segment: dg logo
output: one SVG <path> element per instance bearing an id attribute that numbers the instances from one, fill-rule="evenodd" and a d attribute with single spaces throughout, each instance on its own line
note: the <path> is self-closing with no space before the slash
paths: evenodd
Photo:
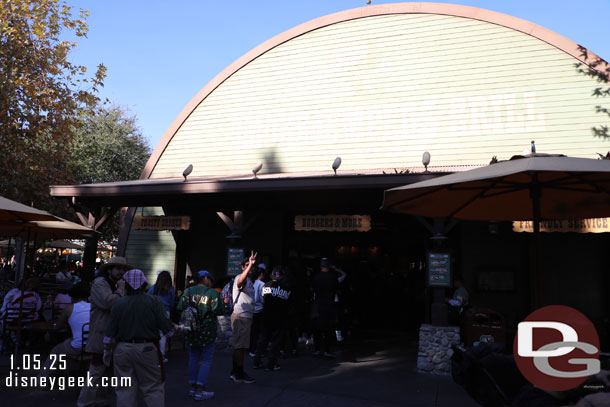
<path id="1" fill-rule="evenodd" d="M 599 353 L 599 338 L 595 328 L 588 318 L 578 311 L 570 307 L 557 305 L 544 307 L 535 311 L 519 324 L 513 347 L 516 362 L 519 369 L 526 379 L 539 388 L 551 391 L 563 391 L 577 387 L 585 381 L 587 377 L 597 374 L 600 370 Z"/>

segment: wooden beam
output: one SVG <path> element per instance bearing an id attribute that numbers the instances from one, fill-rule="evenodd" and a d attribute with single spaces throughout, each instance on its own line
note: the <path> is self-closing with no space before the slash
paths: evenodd
<path id="1" fill-rule="evenodd" d="M 115 208 L 108 208 L 105 212 L 103 216 L 95 223 L 94 230 L 98 231 L 97 230 L 106 223 L 106 221 L 110 219 L 117 211 L 120 208 L 116 207 L 113 207 Z"/>

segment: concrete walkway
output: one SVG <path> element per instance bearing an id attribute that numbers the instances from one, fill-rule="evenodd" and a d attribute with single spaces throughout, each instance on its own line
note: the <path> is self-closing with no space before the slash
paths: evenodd
<path id="1" fill-rule="evenodd" d="M 245 370 L 258 381 L 252 384 L 234 383 L 228 379 L 231 363 L 230 353 L 223 350 L 216 350 L 208 385 L 208 389 L 217 393 L 213 399 L 198 403 L 187 397 L 188 375 L 187 370 L 188 352 L 182 349 L 182 343 L 175 343 L 174 348 L 169 355 L 170 362 L 167 366 L 166 406 L 182 405 L 237 406 L 283 406 L 302 407 L 325 406 L 373 407 L 380 406 L 446 407 L 476 406 L 463 389 L 447 377 L 432 376 L 415 372 L 416 344 L 397 336 L 363 341 L 358 344 L 339 349 L 337 360 L 324 360 L 312 358 L 308 349 L 302 348 L 302 356 L 280 360 L 281 370 L 274 372 L 252 369 L 252 360 L 248 358 Z M 77 390 L 51 391 L 32 389 L 6 389 L 5 378 L 9 373 L 8 358 L 4 355 L 0 360 L 0 393 L 3 405 L 24 407 L 33 406 L 62 406 L 75 405 Z"/>

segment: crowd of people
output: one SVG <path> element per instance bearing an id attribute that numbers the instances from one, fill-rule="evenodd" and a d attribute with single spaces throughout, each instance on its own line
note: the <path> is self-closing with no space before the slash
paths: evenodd
<path id="1" fill-rule="evenodd" d="M 110 390 L 100 385 L 104 376 L 133 377 L 132 386 L 114 388 L 118 406 L 137 405 L 137 393 L 141 389 L 146 406 L 164 405 L 164 389 L 167 339 L 178 331 L 183 331 L 189 350 L 188 370 L 189 374 L 188 395 L 198 401 L 214 397 L 214 392 L 207 388 L 207 381 L 212 364 L 218 330 L 218 316 L 230 317 L 232 334 L 232 365 L 228 377 L 236 383 L 252 383 L 256 381 L 244 369 L 245 357 L 253 357 L 253 367 L 273 371 L 281 369 L 278 360 L 283 356 L 297 356 L 297 343 L 304 342 L 314 345 L 313 356 L 334 359 L 333 344 L 340 335 L 337 331 L 337 291 L 346 274 L 331 265 L 326 257 L 321 260 L 319 272 L 307 280 L 290 268 L 281 265 L 269 270 L 264 263 L 257 263 L 257 254 L 253 252 L 242 261 L 242 272 L 223 286 L 206 270 L 200 270 L 186 289 L 176 295 L 170 271 L 158 271 L 155 284 L 149 285 L 144 273 L 117 256 L 97 265 L 95 277 L 91 282 L 78 279 L 79 272 L 59 264 L 54 275 L 58 290 L 53 298 L 42 299 L 37 290 L 43 278 L 32 274 L 5 295 L 0 313 L 4 316 L 17 306 L 33 309 L 32 320 L 44 319 L 47 302 L 56 310 L 50 319 L 56 329 L 69 328 L 71 335 L 52 347 L 44 366 L 48 366 L 56 356 L 62 354 L 75 358 L 85 352 L 91 357 L 87 373 L 94 385 L 82 387 L 77 402 L 78 406 L 108 405 L 110 400 Z M 54 374 L 52 369 L 42 369 L 39 376 Z"/>

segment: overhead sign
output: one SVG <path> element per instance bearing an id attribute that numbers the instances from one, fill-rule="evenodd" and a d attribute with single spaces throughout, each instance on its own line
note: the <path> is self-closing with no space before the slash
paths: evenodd
<path id="1" fill-rule="evenodd" d="M 428 271 L 427 282 L 428 286 L 435 287 L 451 287 L 451 258 L 450 253 L 442 252 L 428 252 L 427 255 L 428 264 L 427 273 Z"/>
<path id="2" fill-rule="evenodd" d="M 610 218 L 593 218 L 589 219 L 552 220 L 540 221 L 540 232 L 562 232 L 591 233 L 606 233 L 610 232 Z M 533 221 L 513 221 L 513 232 L 533 232 Z"/>
<path id="3" fill-rule="evenodd" d="M 190 216 L 135 216 L 134 221 L 134 228 L 138 230 L 188 230 L 190 227 Z"/>
<path id="4" fill-rule="evenodd" d="M 241 263 L 244 256 L 244 248 L 228 248 L 227 257 L 227 276 L 234 276 L 238 275 L 242 273 Z"/>
<path id="5" fill-rule="evenodd" d="M 295 231 L 318 231 L 341 232 L 365 232 L 371 230 L 371 219 L 369 215 L 299 215 L 295 217 Z"/>

